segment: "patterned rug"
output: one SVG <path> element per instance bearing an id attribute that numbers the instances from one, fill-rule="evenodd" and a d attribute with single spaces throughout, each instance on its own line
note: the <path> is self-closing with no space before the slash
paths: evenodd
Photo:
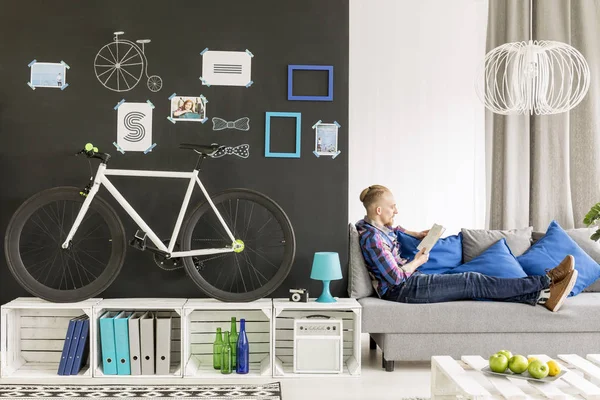
<path id="1" fill-rule="evenodd" d="M 111 385 L 21 385 L 0 385 L 0 399 L 46 399 L 50 400 L 67 399 L 157 399 L 220 400 L 281 400 L 281 390 L 279 382 L 260 385 L 249 384 L 237 385 L 228 384 L 210 385 L 147 386 Z"/>

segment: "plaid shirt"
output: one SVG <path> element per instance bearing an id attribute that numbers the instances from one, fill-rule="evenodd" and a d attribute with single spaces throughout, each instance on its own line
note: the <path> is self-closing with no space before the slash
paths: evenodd
<path id="1" fill-rule="evenodd" d="M 405 229 L 400 226 L 391 228 L 379 225 L 365 217 L 364 219 L 357 222 L 356 227 L 359 234 L 359 239 L 363 256 L 366 262 L 371 278 L 375 280 L 377 285 L 377 292 L 380 298 L 387 292 L 389 288 L 400 284 L 410 277 L 411 273 L 406 272 L 400 267 L 408 261 L 400 257 L 400 245 L 397 240 L 397 231 L 405 232 Z"/>

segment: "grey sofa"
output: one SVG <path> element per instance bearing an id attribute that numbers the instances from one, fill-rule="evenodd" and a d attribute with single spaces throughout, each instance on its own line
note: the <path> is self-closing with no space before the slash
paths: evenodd
<path id="1" fill-rule="evenodd" d="M 359 244 L 356 229 L 351 222 L 349 226 L 349 296 L 357 298 L 362 307 L 362 332 L 370 334 L 372 350 L 378 345 L 383 352 L 382 367 L 389 371 L 394 371 L 394 361 L 427 361 L 434 355 L 448 355 L 458 359 L 462 355 L 480 355 L 485 358 L 503 348 L 519 354 L 546 354 L 554 358 L 557 354 L 572 353 L 582 355 L 600 352 L 600 280 L 596 282 L 583 293 L 567 299 L 559 312 L 553 313 L 540 306 L 535 307 L 523 304 L 481 301 L 465 301 L 429 304 L 407 304 L 388 301 L 378 298 L 372 287 Z M 590 241 L 590 243 L 599 247 L 596 255 L 585 249 L 598 263 L 600 257 L 600 245 Z M 534 232 L 533 239 L 538 238 L 542 235 Z"/>

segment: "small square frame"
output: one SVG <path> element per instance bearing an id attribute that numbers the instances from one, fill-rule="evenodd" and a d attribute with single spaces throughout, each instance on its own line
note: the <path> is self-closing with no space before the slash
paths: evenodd
<path id="1" fill-rule="evenodd" d="M 288 65 L 288 100 L 305 101 L 333 101 L 333 66 L 323 65 Z M 316 70 L 321 71 L 328 71 L 328 94 L 325 96 L 297 96 L 293 94 L 293 72 L 297 70 L 305 70 L 312 71 Z"/>
<path id="2" fill-rule="evenodd" d="M 301 113 L 295 112 L 266 112 L 265 135 L 265 157 L 294 158 L 300 158 L 301 140 Z M 271 136 L 270 129 L 270 119 L 273 117 L 296 118 L 295 153 L 288 153 L 270 152 L 270 137 Z"/>

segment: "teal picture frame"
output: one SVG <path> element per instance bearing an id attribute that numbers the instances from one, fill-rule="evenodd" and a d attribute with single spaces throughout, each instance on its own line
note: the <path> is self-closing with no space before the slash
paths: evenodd
<path id="1" fill-rule="evenodd" d="M 288 158 L 300 158 L 301 152 L 301 113 L 297 112 L 266 112 L 265 135 L 265 157 Z M 295 152 L 285 153 L 277 152 L 273 152 L 270 150 L 271 126 L 271 117 L 282 118 L 296 118 L 295 147 Z"/>

